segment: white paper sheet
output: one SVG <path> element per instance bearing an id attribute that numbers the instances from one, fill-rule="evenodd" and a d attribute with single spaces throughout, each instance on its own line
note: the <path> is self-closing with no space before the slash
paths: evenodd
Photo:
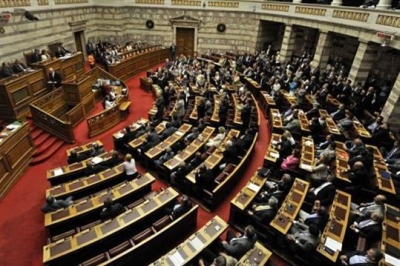
<path id="1" fill-rule="evenodd" d="M 274 158 L 279 158 L 279 153 L 271 152 L 270 151 L 270 156 Z"/>
<path id="2" fill-rule="evenodd" d="M 305 142 L 306 147 L 307 146 L 310 146 L 314 143 L 312 141 L 308 140 L 306 141 Z"/>
<path id="3" fill-rule="evenodd" d="M 203 244 L 199 238 L 197 237 L 193 238 L 191 241 L 190 239 L 190 244 L 194 247 L 196 251 L 201 250 L 202 250 L 203 246 Z"/>
<path id="4" fill-rule="evenodd" d="M 63 174 L 63 170 L 60 168 L 56 168 L 58 169 L 54 169 L 54 175 L 57 176 Z"/>
<path id="5" fill-rule="evenodd" d="M 260 188 L 260 187 L 253 183 L 249 183 L 247 186 L 247 188 L 255 192 L 258 192 Z"/>
<path id="6" fill-rule="evenodd" d="M 118 139 L 123 137 L 125 135 L 120 132 L 118 132 L 116 136 Z"/>
<path id="7" fill-rule="evenodd" d="M 312 171 L 312 166 L 310 165 L 305 164 L 301 164 L 300 167 L 301 168 L 305 170 Z"/>
<path id="8" fill-rule="evenodd" d="M 183 136 L 185 134 L 179 131 L 176 131 L 175 133 L 180 136 Z"/>
<path id="9" fill-rule="evenodd" d="M 92 160 L 93 163 L 96 164 L 101 162 L 104 160 L 100 157 L 94 157 Z"/>
<path id="10" fill-rule="evenodd" d="M 170 260 L 173 262 L 174 266 L 182 265 L 184 264 L 184 260 L 178 251 L 176 251 L 176 252 L 169 256 Z"/>
<path id="11" fill-rule="evenodd" d="M 341 251 L 342 247 L 342 244 L 333 239 L 329 237 L 328 236 L 325 242 L 325 246 L 334 251 Z"/>
<path id="12" fill-rule="evenodd" d="M 391 256 L 386 253 L 385 256 L 385 262 L 390 264 L 393 265 L 400 265 L 400 259 L 394 258 L 396 257 Z"/>

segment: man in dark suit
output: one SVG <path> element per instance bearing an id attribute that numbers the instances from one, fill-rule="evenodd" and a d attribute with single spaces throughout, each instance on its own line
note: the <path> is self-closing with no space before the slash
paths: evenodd
<path id="1" fill-rule="evenodd" d="M 49 71 L 49 80 L 51 84 L 53 84 L 54 87 L 57 88 L 61 86 L 62 78 L 61 80 L 61 75 L 58 73 L 52 68 L 50 68 Z"/>
<path id="2" fill-rule="evenodd" d="M 172 126 L 171 127 L 171 123 L 167 122 L 165 126 L 165 127 L 164 131 L 160 134 L 160 139 L 163 140 L 175 133 L 177 130 L 178 129 Z"/>
<path id="3" fill-rule="evenodd" d="M 87 158 L 87 157 L 82 154 L 78 154 L 75 150 L 72 150 L 70 153 L 70 154 L 67 159 L 67 163 L 69 164 L 73 164 L 74 163 L 79 162 Z"/>
<path id="4" fill-rule="evenodd" d="M 360 217 L 357 221 L 350 225 L 350 229 L 360 237 L 364 237 L 369 245 L 371 245 L 380 240 L 382 236 L 382 226 L 381 224 L 383 220 L 383 216 L 381 212 L 377 211 L 375 212 L 370 213 L 370 215 L 364 217 Z"/>
<path id="5" fill-rule="evenodd" d="M 280 142 L 275 145 L 274 145 L 279 153 L 279 160 L 280 162 L 284 160 L 283 159 L 292 154 L 292 147 L 290 141 L 291 140 L 288 140 L 286 136 L 282 135 L 280 141 Z M 277 162 L 277 164 L 281 164 L 279 163 Z"/>
<path id="6" fill-rule="evenodd" d="M 345 118 L 346 113 L 345 110 L 345 106 L 344 104 L 340 104 L 337 110 L 330 114 L 330 116 L 331 116 L 333 120 L 338 121 L 344 118 Z"/>
<path id="7" fill-rule="evenodd" d="M 188 167 L 185 162 L 181 162 L 178 166 L 178 168 L 173 172 L 171 174 L 170 178 L 171 184 L 175 185 L 179 185 L 178 186 L 183 184 L 185 176 L 188 172 Z"/>
<path id="8" fill-rule="evenodd" d="M 85 176 L 90 176 L 98 173 L 107 169 L 108 168 L 104 166 L 99 164 L 93 164 L 93 162 L 89 160 L 88 162 L 87 160 L 87 165 L 85 171 Z"/>
<path id="9" fill-rule="evenodd" d="M 199 196 L 202 195 L 203 188 L 204 189 L 211 189 L 214 183 L 214 180 L 215 178 L 213 173 L 205 164 L 201 164 L 195 174 L 196 186 L 196 191 Z"/>
<path id="10" fill-rule="evenodd" d="M 13 65 L 13 71 L 16 73 L 21 73 L 26 71 L 27 69 L 26 65 L 19 61 L 20 60 L 15 60 L 14 64 Z"/>
<path id="11" fill-rule="evenodd" d="M 306 201 L 312 204 L 315 202 L 313 201 L 319 201 L 319 204 L 326 207 L 332 204 L 333 200 L 335 196 L 336 189 L 334 185 L 333 185 L 331 181 L 334 177 L 327 177 L 327 180 L 319 186 L 317 187 L 310 188 L 306 196 Z"/>
<path id="12" fill-rule="evenodd" d="M 249 225 L 245 229 L 244 235 L 243 235 L 239 233 L 234 234 L 230 229 L 227 233 L 227 237 L 226 241 L 222 241 L 222 245 L 227 254 L 236 258 L 240 258 L 242 256 L 249 250 L 252 248 L 257 239 L 257 234 L 256 236 L 255 230 L 253 226 Z"/>
<path id="13" fill-rule="evenodd" d="M 383 253 L 378 249 L 373 248 L 364 252 L 360 252 L 358 251 L 349 253 L 345 255 L 341 255 L 339 259 L 342 266 L 376 266 L 380 263 L 379 262 L 383 257 Z"/>
<path id="14" fill-rule="evenodd" d="M 365 147 L 361 139 L 359 138 L 357 138 L 352 141 L 350 140 L 345 142 L 344 149 L 350 156 L 351 157 L 353 157 L 358 155 L 362 152 L 361 151 L 365 149 Z"/>
<path id="15" fill-rule="evenodd" d="M 1 77 L 6 78 L 10 77 L 14 75 L 14 71 L 13 70 L 9 64 L 4 62 L 2 65 L 1 72 Z"/>
<path id="16" fill-rule="evenodd" d="M 46 199 L 46 204 L 41 207 L 43 213 L 47 213 L 55 211 L 60 209 L 65 208 L 73 204 L 72 200 L 72 196 L 67 198 L 66 200 L 57 200 L 53 195 L 49 195 Z"/>
<path id="17" fill-rule="evenodd" d="M 35 49 L 33 54 L 32 55 L 32 63 L 41 62 L 42 60 L 41 54 L 39 49 Z"/>
<path id="18" fill-rule="evenodd" d="M 120 164 L 124 161 L 122 160 L 124 159 L 120 158 L 118 151 L 114 150 L 112 153 L 112 157 L 109 159 L 99 163 L 99 165 L 103 166 L 107 168 L 111 168 Z"/>
<path id="19" fill-rule="evenodd" d="M 170 50 L 171 60 L 173 61 L 177 60 L 176 59 L 177 45 L 176 47 L 175 43 L 172 43 L 171 47 L 170 45 Z"/>
<path id="20" fill-rule="evenodd" d="M 186 195 L 182 195 L 177 201 L 170 212 L 169 212 L 171 216 L 172 216 L 174 220 L 178 218 L 184 214 L 191 209 L 192 205 L 189 199 Z"/>
<path id="21" fill-rule="evenodd" d="M 112 199 L 109 197 L 107 197 L 104 202 L 104 207 L 101 213 L 100 214 L 101 220 L 103 221 L 115 218 L 115 217 L 124 212 L 124 207 L 119 203 L 113 203 Z"/>
<path id="22" fill-rule="evenodd" d="M 249 210 L 248 213 L 252 217 L 255 222 L 265 226 L 269 225 L 269 224 L 275 216 L 277 212 L 279 200 L 276 198 L 272 196 L 268 199 L 268 204 L 255 204 L 252 206 L 252 210 Z"/>
<path id="23" fill-rule="evenodd" d="M 388 151 L 383 147 L 380 148 L 380 150 L 386 162 L 391 163 L 397 160 L 398 159 L 400 159 L 400 145 L 399 141 L 395 141 L 393 147 L 390 151 Z"/>
<path id="24" fill-rule="evenodd" d="M 99 155 L 105 152 L 104 147 L 99 146 L 96 142 L 92 144 L 92 148 L 90 152 L 89 157 L 94 157 Z"/>
<path id="25" fill-rule="evenodd" d="M 222 163 L 220 166 L 221 171 L 223 169 L 229 164 L 236 164 L 238 160 L 238 154 L 237 150 L 235 146 L 231 140 L 227 140 L 225 145 L 225 149 L 223 152 L 223 156 Z"/>

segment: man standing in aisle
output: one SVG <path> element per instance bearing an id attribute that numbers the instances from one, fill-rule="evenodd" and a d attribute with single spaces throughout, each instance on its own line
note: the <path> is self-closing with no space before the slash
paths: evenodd
<path id="1" fill-rule="evenodd" d="M 172 45 L 170 47 L 171 60 L 174 61 L 175 61 L 176 57 L 176 54 L 177 48 L 175 44 L 176 43 L 172 43 Z"/>

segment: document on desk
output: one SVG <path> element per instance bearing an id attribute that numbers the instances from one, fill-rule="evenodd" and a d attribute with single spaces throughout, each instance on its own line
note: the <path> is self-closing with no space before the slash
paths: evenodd
<path id="1" fill-rule="evenodd" d="M 92 161 L 95 165 L 96 164 L 101 162 L 104 160 L 100 157 L 97 157 L 97 156 L 93 158 Z"/>
<path id="2" fill-rule="evenodd" d="M 253 183 L 249 183 L 247 186 L 247 188 L 257 193 L 259 191 L 260 187 Z"/>
<path id="3" fill-rule="evenodd" d="M 399 259 L 387 254 L 386 252 L 385 254 L 385 262 L 392 265 L 400 265 L 400 259 Z"/>
<path id="4" fill-rule="evenodd" d="M 274 152 L 270 152 L 270 156 L 274 158 L 279 158 L 279 153 Z"/>
<path id="5" fill-rule="evenodd" d="M 174 132 L 179 136 L 183 136 L 184 134 L 184 133 L 178 130 L 179 131 Z"/>
<path id="6" fill-rule="evenodd" d="M 63 172 L 62 168 L 56 168 L 58 169 L 54 169 L 54 175 L 57 176 L 63 174 Z"/>
<path id="7" fill-rule="evenodd" d="M 203 248 L 203 244 L 199 238 L 198 237 L 194 237 L 191 241 L 190 239 L 190 243 L 192 246 L 196 251 L 204 249 Z"/>
<path id="8" fill-rule="evenodd" d="M 308 171 L 312 171 L 312 166 L 311 165 L 303 164 L 302 164 L 301 163 L 300 168 Z"/>
<path id="9" fill-rule="evenodd" d="M 325 246 L 332 250 L 337 251 L 341 251 L 342 247 L 342 243 L 340 243 L 333 239 L 329 237 L 327 237 L 325 242 Z"/>
<path id="10" fill-rule="evenodd" d="M 184 265 L 184 260 L 178 251 L 174 252 L 171 256 L 170 254 L 169 258 L 173 263 L 176 266 L 180 265 Z"/>
<path id="11" fill-rule="evenodd" d="M 125 135 L 120 132 L 119 131 L 116 135 L 116 136 L 118 139 L 123 137 Z"/>

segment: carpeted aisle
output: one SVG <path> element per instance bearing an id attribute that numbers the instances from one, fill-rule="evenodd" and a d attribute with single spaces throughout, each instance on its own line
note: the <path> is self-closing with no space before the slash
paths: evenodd
<path id="1" fill-rule="evenodd" d="M 46 170 L 54 168 L 66 164 L 66 149 L 72 147 L 91 141 L 88 137 L 88 130 L 85 120 L 75 128 L 76 143 L 72 145 L 66 145 L 55 154 L 52 158 L 41 164 L 30 167 L 11 190 L 7 196 L 0 202 L 0 265 L 24 266 L 29 265 L 42 265 L 42 250 L 46 240 L 46 233 L 44 227 L 44 216 L 40 210 L 45 198 L 45 190 L 50 186 L 46 179 Z M 269 136 L 266 120 L 260 112 L 262 118 L 260 127 L 259 138 L 256 144 L 253 156 L 240 182 L 223 203 L 211 214 L 199 208 L 198 227 L 202 226 L 213 217 L 217 215 L 227 221 L 229 215 L 230 201 L 246 183 L 258 167 L 262 165 L 263 159 L 269 140 Z M 146 92 L 140 88 L 139 77 L 145 76 L 145 71 L 129 80 L 127 84 L 130 90 L 131 111 L 128 119 L 118 125 L 109 131 L 98 136 L 92 139 L 98 139 L 104 143 L 106 150 L 113 149 L 112 133 L 120 129 L 142 117 L 147 117 L 147 113 L 154 101 L 151 94 Z M 153 189 L 158 189 L 167 186 L 161 182 L 157 181 L 154 185 Z M 279 259 L 274 256 L 274 261 L 278 262 L 278 265 L 288 265 L 285 263 L 281 263 Z"/>

